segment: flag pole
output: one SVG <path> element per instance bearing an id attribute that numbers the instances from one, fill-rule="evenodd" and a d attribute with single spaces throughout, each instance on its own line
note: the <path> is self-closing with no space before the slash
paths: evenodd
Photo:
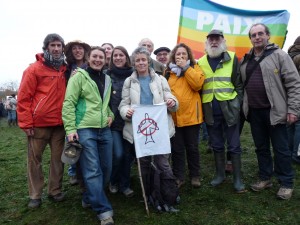
<path id="1" fill-rule="evenodd" d="M 145 206 L 146 211 L 148 216 L 149 216 L 149 211 L 147 202 L 147 198 L 145 193 L 144 184 L 143 186 L 143 181 L 141 173 L 140 161 L 139 158 L 137 158 L 138 170 L 140 180 L 142 192 L 144 200 Z"/>

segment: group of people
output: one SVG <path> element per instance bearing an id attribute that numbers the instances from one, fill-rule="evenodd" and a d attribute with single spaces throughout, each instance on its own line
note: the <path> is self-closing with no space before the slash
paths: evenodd
<path id="1" fill-rule="evenodd" d="M 216 172 L 210 185 L 218 186 L 226 179 L 225 170 L 225 147 L 230 154 L 233 168 L 233 187 L 238 194 L 246 191 L 241 175 L 240 116 L 246 118 L 250 125 L 258 162 L 259 180 L 250 186 L 253 191 L 260 191 L 272 186 L 272 175 L 277 176 L 280 186 L 276 196 L 281 199 L 288 199 L 292 196 L 294 173 L 292 167 L 292 148 L 297 150 L 299 144 L 300 78 L 292 58 L 275 44 L 269 43 L 270 35 L 269 28 L 262 23 L 252 25 L 249 31 L 249 37 L 253 47 L 239 63 L 235 53 L 227 50 L 225 37 L 221 30 L 213 30 L 208 33 L 205 48 L 206 54 L 196 62 L 189 46 L 181 42 L 171 50 L 167 47 L 160 47 L 154 51 L 157 60 L 150 58 L 155 46 L 149 38 L 142 39 L 130 57 L 124 46 L 114 46 L 109 43 L 92 47 L 79 40 L 69 42 L 66 46 L 62 37 L 57 34 L 48 34 L 44 40 L 43 52 L 36 55 L 37 61 L 29 66 L 24 72 L 18 95 L 18 121 L 28 138 L 28 164 L 29 208 L 40 207 L 44 180 L 42 169 L 42 155 L 46 145 L 50 144 L 51 154 L 50 169 L 48 181 L 48 197 L 57 203 L 66 197 L 62 191 L 62 182 L 64 167 L 61 156 L 66 141 L 71 143 L 77 141 L 82 145 L 82 151 L 78 162 L 73 166 L 82 179 L 84 188 L 82 202 L 83 208 L 92 208 L 103 225 L 114 224 L 112 206 L 106 194 L 106 186 L 111 193 L 121 192 L 127 197 L 133 196 L 134 192 L 130 187 L 130 171 L 135 155 L 132 122 L 134 111 L 133 104 L 151 105 L 165 103 L 168 110 L 168 127 L 171 146 L 171 154 L 140 158 L 142 178 L 147 195 L 147 184 L 152 160 L 160 170 L 169 170 L 176 178 L 176 183 L 179 188 L 186 183 L 186 160 L 191 187 L 197 188 L 201 187 L 200 176 L 200 155 L 198 150 L 200 125 L 205 121 L 214 155 Z M 270 141 L 274 152 L 274 161 L 272 157 Z"/>

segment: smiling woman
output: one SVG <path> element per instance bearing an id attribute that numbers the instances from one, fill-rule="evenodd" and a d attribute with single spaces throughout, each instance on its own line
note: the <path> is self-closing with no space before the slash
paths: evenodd
<path id="1" fill-rule="evenodd" d="M 101 220 L 101 224 L 113 224 L 113 212 L 111 204 L 107 198 L 104 189 L 110 178 L 112 166 L 112 147 L 113 142 L 110 127 L 114 116 L 109 106 L 111 91 L 111 78 L 103 72 L 103 67 L 105 63 L 105 50 L 100 47 L 92 47 L 88 55 L 88 67 L 84 70 L 79 68 L 75 75 L 71 77 L 68 84 L 63 107 L 63 119 L 68 141 L 73 142 L 77 139 L 83 148 L 80 158 L 80 164 L 86 190 L 83 194 L 82 204 L 93 209 L 97 214 L 98 219 Z"/>

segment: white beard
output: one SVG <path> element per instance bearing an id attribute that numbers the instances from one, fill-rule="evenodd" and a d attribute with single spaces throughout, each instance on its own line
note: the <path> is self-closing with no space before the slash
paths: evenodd
<path id="1" fill-rule="evenodd" d="M 211 46 L 207 43 L 209 42 L 206 42 L 206 46 L 205 50 L 209 57 L 212 58 L 216 58 L 220 56 L 223 52 L 227 51 L 227 47 L 224 41 L 219 45 L 219 47 L 217 48 L 211 48 Z"/>

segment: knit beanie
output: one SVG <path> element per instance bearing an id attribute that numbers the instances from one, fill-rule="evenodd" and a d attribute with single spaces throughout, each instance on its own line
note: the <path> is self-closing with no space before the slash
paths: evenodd
<path id="1" fill-rule="evenodd" d="M 46 50 L 50 42 L 56 41 L 60 41 L 62 44 L 64 48 L 65 46 L 64 41 L 62 37 L 59 35 L 55 33 L 50 33 L 52 34 L 48 34 L 45 38 L 43 44 L 43 50 Z"/>
<path id="2" fill-rule="evenodd" d="M 298 36 L 294 43 L 295 45 L 299 45 L 300 43 L 300 36 Z"/>

